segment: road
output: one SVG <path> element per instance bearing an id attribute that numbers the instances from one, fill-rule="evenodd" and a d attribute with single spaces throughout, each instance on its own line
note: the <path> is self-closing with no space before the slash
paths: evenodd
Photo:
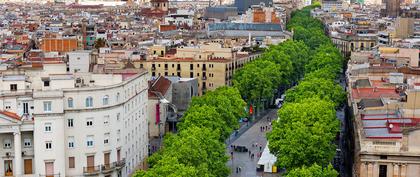
<path id="1" fill-rule="evenodd" d="M 260 152 L 259 147 L 252 147 L 252 143 L 253 144 L 257 143 L 262 146 L 262 151 L 265 146 L 267 142 L 266 133 L 272 129 L 270 127 L 268 131 L 261 132 L 261 127 L 269 126 L 269 122 L 267 119 L 267 117 L 273 120 L 277 117 L 277 109 L 272 109 L 267 112 L 265 116 L 258 120 L 246 130 L 237 135 L 240 137 L 236 137 L 232 142 L 228 143 L 227 151 L 230 157 L 230 145 L 241 146 L 246 146 L 252 153 L 256 154 Z M 249 152 L 233 152 L 233 158 L 229 159 L 228 165 L 231 169 L 231 173 L 230 177 L 256 177 L 260 176 L 269 177 L 279 176 L 279 174 L 261 173 L 256 171 L 258 159 L 256 155 L 253 161 L 249 156 Z M 236 173 L 236 169 L 238 166 L 242 169 L 240 173 Z"/>

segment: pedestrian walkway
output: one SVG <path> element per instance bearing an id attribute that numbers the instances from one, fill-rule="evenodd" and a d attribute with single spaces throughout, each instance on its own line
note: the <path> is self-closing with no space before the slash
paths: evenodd
<path id="1" fill-rule="evenodd" d="M 267 142 L 266 135 L 267 132 L 271 131 L 270 120 L 274 120 L 277 116 L 277 109 L 268 110 L 265 116 L 258 120 L 245 131 L 228 144 L 227 151 L 231 157 L 228 164 L 231 170 L 231 177 L 255 177 L 259 176 L 270 177 L 279 176 L 279 174 L 264 173 L 256 171 L 257 167 L 257 163 L 259 159 L 259 155 L 263 150 Z M 247 152 L 233 152 L 233 158 L 231 155 L 231 145 L 240 146 L 244 146 L 248 148 L 251 153 Z M 236 171 L 239 166 L 241 171 L 237 173 Z M 254 154 L 254 158 L 252 160 L 250 154 Z M 264 128 L 264 131 L 261 130 Z"/>

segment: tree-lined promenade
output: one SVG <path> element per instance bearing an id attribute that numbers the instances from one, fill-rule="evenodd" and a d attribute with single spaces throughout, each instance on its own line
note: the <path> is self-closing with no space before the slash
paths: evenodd
<path id="1" fill-rule="evenodd" d="M 287 88 L 298 82 L 298 84 L 286 92 L 286 104 L 278 111 L 279 121 L 273 122 L 273 130 L 268 136 L 270 151 L 278 157 L 277 166 L 287 168 L 287 176 L 326 176 L 337 176 L 337 172 L 329 165 L 335 153 L 335 146 L 333 142 L 339 130 L 339 122 L 335 117 L 336 109 L 345 99 L 345 94 L 342 88 L 336 83 L 336 79 L 341 70 L 343 63 L 343 59 L 328 37 L 324 35 L 322 22 L 310 17 L 311 6 L 293 13 L 287 28 L 294 32 L 294 39 L 269 47 L 260 58 L 246 65 L 234 75 L 233 87 L 222 87 L 207 93 L 203 96 L 194 98 L 178 126 L 179 132 L 165 136 L 163 148 L 151 156 L 148 161 L 150 168 L 146 171 L 139 171 L 133 176 L 144 177 L 166 176 L 171 177 L 221 177 L 228 176 L 230 172 L 226 164 L 228 158 L 226 154 L 224 142 L 235 129 L 239 128 L 238 118 L 246 116 L 245 107 L 252 104 L 258 110 L 263 107 L 264 100 L 271 100 L 279 88 Z"/>

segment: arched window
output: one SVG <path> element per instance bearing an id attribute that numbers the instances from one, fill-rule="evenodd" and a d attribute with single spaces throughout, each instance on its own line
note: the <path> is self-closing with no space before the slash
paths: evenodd
<path id="1" fill-rule="evenodd" d="M 106 94 L 103 98 L 103 105 L 108 105 L 109 100 L 109 96 L 107 95 Z"/>
<path id="2" fill-rule="evenodd" d="M 116 101 L 119 102 L 120 97 L 120 93 L 118 92 L 116 97 Z"/>
<path id="3" fill-rule="evenodd" d="M 93 107 L 93 98 L 89 96 L 89 97 L 86 98 L 86 102 L 85 103 L 86 107 Z"/>
<path id="4" fill-rule="evenodd" d="M 68 106 L 69 108 L 73 108 L 74 106 L 73 102 L 73 98 L 69 97 L 67 101 L 68 101 Z"/>

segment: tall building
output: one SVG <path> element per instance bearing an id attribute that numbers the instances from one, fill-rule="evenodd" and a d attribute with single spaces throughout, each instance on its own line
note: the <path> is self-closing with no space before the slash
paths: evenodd
<path id="1" fill-rule="evenodd" d="M 262 3 L 263 3 L 267 6 L 271 6 L 273 4 L 273 0 L 235 0 L 234 6 L 238 8 L 238 12 L 241 13 L 243 13 L 249 8 L 253 5 L 258 5 Z"/>
<path id="2" fill-rule="evenodd" d="M 148 153 L 147 102 L 147 72 L 140 70 L 136 73 L 108 74 L 78 73 L 71 74 L 66 72 L 66 63 L 48 63 L 44 62 L 41 68 L 33 67 L 19 74 L 12 71 L 5 71 L 0 79 L 1 90 L 0 99 L 0 140 L 3 144 L 0 153 L 3 158 L 0 162 L 0 176 L 45 176 L 49 177 L 62 176 L 128 176 L 141 166 Z"/>
<path id="3" fill-rule="evenodd" d="M 406 18 L 398 17 L 395 22 L 395 37 L 398 38 L 406 38 L 410 37 L 414 35 L 414 25 L 415 19 L 413 18 Z"/>
<path id="4" fill-rule="evenodd" d="M 401 4 L 400 0 L 387 0 L 386 3 L 386 14 L 388 17 L 392 17 L 395 18 L 399 16 L 400 12 L 400 2 Z"/>

